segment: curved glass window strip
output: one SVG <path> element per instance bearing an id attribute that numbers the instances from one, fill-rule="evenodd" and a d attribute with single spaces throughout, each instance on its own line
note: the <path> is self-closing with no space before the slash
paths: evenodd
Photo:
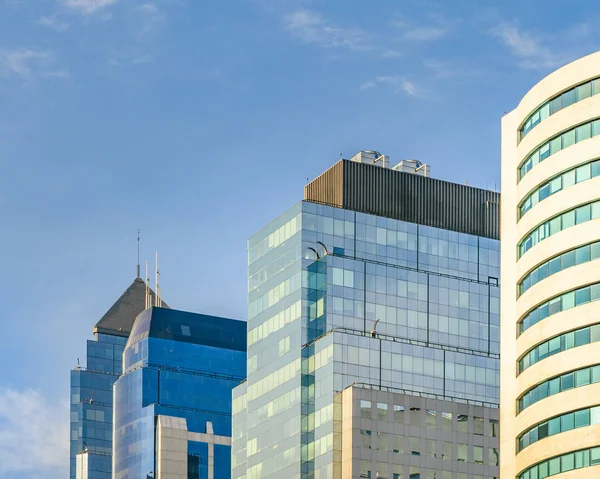
<path id="1" fill-rule="evenodd" d="M 545 438 L 575 429 L 588 426 L 595 424 L 600 424 L 600 406 L 587 408 L 571 412 L 558 416 L 534 426 L 518 437 L 518 452 L 535 443 Z"/>
<path id="2" fill-rule="evenodd" d="M 519 242 L 518 249 L 518 254 L 519 258 L 534 246 L 549 237 L 561 231 L 576 225 L 584 223 L 592 219 L 600 218 L 600 201 L 596 201 L 569 210 L 543 223 L 535 228 Z"/>
<path id="3" fill-rule="evenodd" d="M 533 348 L 518 361 L 519 374 L 531 366 L 555 354 L 577 347 L 600 341 L 600 324 L 590 326 L 569 332 L 553 338 L 540 344 Z"/>
<path id="4" fill-rule="evenodd" d="M 600 382 L 600 365 L 591 366 L 557 376 L 541 383 L 527 391 L 518 401 L 518 411 L 519 413 L 531 405 L 546 398 L 565 391 L 595 383 Z"/>
<path id="5" fill-rule="evenodd" d="M 534 206 L 554 194 L 573 185 L 595 177 L 600 176 L 600 160 L 596 160 L 572 169 L 555 177 L 538 188 L 533 191 L 521 204 L 519 208 L 520 218 Z"/>
<path id="6" fill-rule="evenodd" d="M 596 301 L 600 299 L 600 283 L 597 283 L 564 293 L 553 298 L 532 310 L 523 318 L 519 324 L 519 335 L 530 327 L 552 315 L 590 302 Z"/>
<path id="7" fill-rule="evenodd" d="M 572 452 L 555 457 L 539 463 L 527 469 L 517 476 L 517 479 L 543 479 L 550 476 L 573 470 L 600 464 L 600 447 L 595 447 Z"/>
<path id="8" fill-rule="evenodd" d="M 520 141 L 536 126 L 542 121 L 561 110 L 573 104 L 592 96 L 600 93 L 600 79 L 594 79 L 571 89 L 563 93 L 558 95 L 545 103 L 531 114 L 525 121 L 519 131 Z"/>
<path id="9" fill-rule="evenodd" d="M 552 275 L 576 265 L 582 264 L 600 258 L 600 242 L 594 242 L 566 252 L 543 263 L 528 274 L 523 279 L 519 284 L 519 296 L 524 293 L 530 288 L 541 281 Z"/>
<path id="10" fill-rule="evenodd" d="M 580 125 L 554 137 L 533 151 L 519 167 L 519 181 L 535 166 L 550 156 L 576 143 L 586 140 L 595 136 L 600 135 L 600 119 L 597 119 Z"/>

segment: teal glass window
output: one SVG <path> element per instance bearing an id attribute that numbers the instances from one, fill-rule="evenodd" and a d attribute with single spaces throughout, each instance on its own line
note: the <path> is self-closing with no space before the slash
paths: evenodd
<path id="1" fill-rule="evenodd" d="M 520 374 L 526 369 L 540 361 L 555 354 L 577 347 L 597 341 L 600 336 L 599 327 L 600 329 L 600 323 L 589 327 L 583 328 L 561 335 L 539 344 L 528 351 L 518 362 L 518 368 Z M 561 390 L 569 389 L 574 387 L 574 376 L 572 372 L 561 376 Z"/>
<path id="2" fill-rule="evenodd" d="M 600 93 L 600 80 L 591 80 L 560 94 L 546 102 L 527 117 L 519 131 L 519 138 L 522 139 L 534 128 L 541 122 L 562 109 L 596 94 Z"/>
<path id="3" fill-rule="evenodd" d="M 550 316 L 569 309 L 600 299 L 600 282 L 596 284 L 565 293 L 555 297 L 539 305 L 525 315 L 519 322 L 519 335 L 534 325 Z M 576 257 L 574 253 L 571 258 L 573 262 L 571 266 L 575 263 Z"/>
<path id="4" fill-rule="evenodd" d="M 576 128 L 576 140 L 577 142 L 585 140 L 591 138 L 591 124 L 589 123 L 580 126 Z"/>
<path id="5" fill-rule="evenodd" d="M 545 438 L 575 429 L 586 427 L 592 424 L 597 424 L 600 419 L 600 405 L 595 407 L 569 412 L 538 424 L 527 430 L 518 437 L 518 441 L 519 451 Z M 584 464 L 585 460 L 580 458 L 581 463 Z"/>
<path id="6" fill-rule="evenodd" d="M 518 169 L 519 173 L 519 181 L 536 165 L 550 156 L 574 144 L 600 134 L 600 120 L 594 120 L 587 123 L 571 129 L 554 137 L 534 150 L 520 165 Z M 586 128 L 589 124 L 589 130 Z"/>
<path id="7" fill-rule="evenodd" d="M 535 228 L 519 242 L 518 249 L 518 256 L 519 258 L 534 246 L 548 237 L 575 225 L 584 223 L 600 215 L 600 201 L 589 203 L 565 212 L 539 225 Z M 595 208 L 597 208 L 597 212 L 593 212 Z"/>
<path id="8" fill-rule="evenodd" d="M 520 218 L 533 207 L 553 194 L 573 185 L 600 175 L 600 164 L 594 170 L 592 166 L 599 162 L 597 160 L 568 171 L 560 175 L 555 177 L 532 192 L 523 200 L 519 208 Z M 591 132 L 591 125 L 589 129 Z"/>

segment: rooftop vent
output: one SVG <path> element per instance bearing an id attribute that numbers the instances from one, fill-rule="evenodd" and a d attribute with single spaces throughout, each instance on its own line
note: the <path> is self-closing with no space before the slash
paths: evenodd
<path id="1" fill-rule="evenodd" d="M 389 157 L 382 154 L 376 151 L 372 150 L 363 150 L 358 153 L 349 159 L 354 162 L 371 164 L 385 168 L 389 168 Z"/>
<path id="2" fill-rule="evenodd" d="M 409 160 L 403 160 L 398 163 L 391 168 L 393 170 L 402 172 L 415 174 L 420 176 L 429 177 L 430 175 L 430 166 L 421 162 L 417 160 L 407 159 Z"/>
<path id="3" fill-rule="evenodd" d="M 414 174 L 421 176 L 428 177 L 430 176 L 430 166 L 413 159 L 403 160 L 390 168 L 390 161 L 389 157 L 374 150 L 363 150 L 350 158 L 350 161 L 369 164 L 402 172 Z"/>

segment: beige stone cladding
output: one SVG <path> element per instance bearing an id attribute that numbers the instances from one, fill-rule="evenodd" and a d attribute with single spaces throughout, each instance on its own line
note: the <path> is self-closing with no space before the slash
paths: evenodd
<path id="1" fill-rule="evenodd" d="M 502 118 L 501 279 L 501 479 L 542 479 L 557 473 L 567 477 L 600 477 L 600 424 L 600 408 L 600 400 L 600 302 L 600 264 L 600 229 L 600 154 L 600 51 L 564 66 L 542 80 L 527 93 L 516 108 Z"/>

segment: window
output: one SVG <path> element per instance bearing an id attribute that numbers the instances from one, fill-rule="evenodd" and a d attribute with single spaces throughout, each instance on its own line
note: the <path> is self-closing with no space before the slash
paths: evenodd
<path id="1" fill-rule="evenodd" d="M 401 423 L 405 422 L 404 421 L 404 406 L 400 405 L 393 405 L 394 419 L 394 421 Z"/>
<path id="2" fill-rule="evenodd" d="M 577 428 L 586 426 L 590 425 L 590 412 L 589 408 L 584 410 L 574 412 L 574 428 Z"/>
<path id="3" fill-rule="evenodd" d="M 474 446 L 473 450 L 474 456 L 474 462 L 478 464 L 483 464 L 483 447 L 478 446 Z"/>
<path id="4" fill-rule="evenodd" d="M 393 452 L 396 453 L 403 454 L 404 452 L 404 436 L 400 435 L 395 435 L 393 440 L 394 440 Z"/>
<path id="5" fill-rule="evenodd" d="M 600 134 L 600 120 L 595 120 L 567 131 L 551 139 L 551 140 L 532 152 L 523 162 L 519 167 L 519 181 L 536 165 L 540 162 L 545 160 L 549 156 L 558 152 L 565 148 L 596 135 Z M 553 105 L 560 103 L 560 97 L 550 102 L 550 114 L 552 114 Z M 586 126 L 589 125 L 591 128 L 591 136 L 587 136 Z"/>
<path id="6" fill-rule="evenodd" d="M 572 453 L 564 455 L 561 458 L 561 468 L 562 472 L 565 472 L 574 469 L 575 464 L 574 463 L 574 455 L 575 454 Z"/>
<path id="7" fill-rule="evenodd" d="M 452 429 L 452 417 L 453 419 L 452 413 L 445 412 L 441 412 L 441 420 L 442 430 L 447 431 L 451 431 Z"/>
<path id="8" fill-rule="evenodd" d="M 182 323 L 181 328 L 182 335 L 187 336 L 191 336 L 191 334 L 190 327 L 187 325 L 183 325 Z"/>
<path id="9" fill-rule="evenodd" d="M 421 412 L 420 408 L 415 407 L 411 407 L 409 413 L 410 411 L 410 424 L 415 426 L 419 426 L 421 424 L 420 421 L 420 412 Z"/>
<path id="10" fill-rule="evenodd" d="M 437 414 L 435 410 L 431 410 L 427 409 L 426 412 L 426 427 L 436 428 L 436 424 Z"/>
<path id="11" fill-rule="evenodd" d="M 383 451 L 387 451 L 387 433 L 377 432 L 376 439 L 376 450 Z"/>
<path id="12" fill-rule="evenodd" d="M 568 91 L 545 103 L 526 118 L 520 130 L 520 139 L 522 139 L 534 128 L 542 121 L 546 119 L 551 115 L 575 103 L 583 100 L 598 93 L 594 89 L 594 85 L 598 80 L 591 80 Z"/>
<path id="13" fill-rule="evenodd" d="M 474 427 L 473 434 L 478 435 L 483 435 L 484 433 L 484 419 L 480 417 L 474 417 Z"/>
<path id="14" fill-rule="evenodd" d="M 589 179 L 600 174 L 600 164 L 594 167 L 599 161 L 597 160 L 572 169 L 554 178 L 531 192 L 521 203 L 519 210 L 521 217 L 537 204 L 557 192 L 567 188 L 575 184 Z M 590 124 L 587 129 L 590 131 Z"/>
<path id="15" fill-rule="evenodd" d="M 492 447 L 488 448 L 488 465 L 491 466 L 499 466 L 499 452 L 497 448 L 493 448 Z"/>
<path id="16" fill-rule="evenodd" d="M 489 436 L 498 438 L 499 436 L 499 421 L 494 419 L 490 419 L 489 422 Z"/>
<path id="17" fill-rule="evenodd" d="M 451 460 L 452 460 L 453 456 L 452 453 L 452 449 L 453 443 L 443 441 L 442 444 L 442 459 Z"/>
<path id="18" fill-rule="evenodd" d="M 361 417 L 370 419 L 371 417 L 371 402 L 366 400 L 361 400 L 360 403 L 361 413 Z"/>
<path id="19" fill-rule="evenodd" d="M 468 431 L 468 416 L 466 415 L 460 415 L 460 413 L 457 417 L 457 428 L 458 432 L 462 432 L 467 433 Z"/>
<path id="20" fill-rule="evenodd" d="M 363 478 L 371 478 L 371 472 L 370 468 L 371 466 L 371 462 L 366 460 L 361 460 L 360 463 L 360 477 Z"/>
<path id="21" fill-rule="evenodd" d="M 600 215 L 600 202 L 594 202 L 566 212 L 540 225 L 532 231 L 520 241 L 518 249 L 520 257 L 534 246 L 548 237 L 577 224 L 581 224 L 591 219 L 593 208 L 598 208 Z"/>
<path id="22" fill-rule="evenodd" d="M 371 430 L 360 429 L 361 441 L 361 447 L 371 449 L 372 447 L 372 443 L 371 438 L 372 434 Z"/>
<path id="23" fill-rule="evenodd" d="M 381 479 L 387 479 L 388 477 L 388 468 L 387 464 L 382 463 L 378 463 L 377 465 L 376 478 Z"/>
<path id="24" fill-rule="evenodd" d="M 465 462 L 468 460 L 467 453 L 467 444 L 458 444 L 457 447 L 457 460 L 460 462 Z"/>
<path id="25" fill-rule="evenodd" d="M 576 140 L 576 134 L 575 130 L 571 130 L 562 135 L 562 148 L 566 148 L 575 144 Z"/>
<path id="26" fill-rule="evenodd" d="M 420 439 L 411 437 L 410 440 L 411 455 L 416 456 L 420 456 Z"/>
<path id="27" fill-rule="evenodd" d="M 525 393 L 519 400 L 519 413 L 532 404 L 545 398 L 576 387 L 582 387 L 595 382 L 600 382 L 600 366 L 594 366 L 585 368 L 550 379 L 534 387 Z M 596 332 L 596 327 L 591 329 Z M 558 342 L 560 348 L 560 339 Z"/>
<path id="28" fill-rule="evenodd" d="M 519 360 L 519 373 L 523 372 L 527 368 L 551 355 L 579 346 L 590 343 L 594 337 L 594 342 L 600 338 L 599 324 L 589 327 L 567 333 L 540 344 L 532 349 Z M 567 386 L 574 387 L 574 378 L 572 373 L 563 376 L 561 379 L 561 389 L 566 390 Z"/>
<path id="29" fill-rule="evenodd" d="M 387 420 L 388 403 L 377 403 L 377 419 L 382 420 Z"/>
<path id="30" fill-rule="evenodd" d="M 436 452 L 436 441 L 427 439 L 425 441 L 425 453 L 426 457 L 430 457 L 433 458 L 437 457 Z"/>
<path id="31" fill-rule="evenodd" d="M 600 406 L 583 409 L 576 411 L 567 413 L 561 416 L 556 417 L 532 427 L 518 438 L 519 450 L 521 450 L 536 442 L 545 438 L 551 436 L 575 429 L 588 426 L 592 424 L 600 423 Z"/>
<path id="32" fill-rule="evenodd" d="M 519 323 L 519 333 L 521 334 L 532 326 L 552 315 L 586 303 L 600 299 L 600 282 L 596 284 L 565 293 L 537 306 L 522 318 Z M 575 252 L 573 251 L 572 259 L 575 260 Z M 581 257 L 585 255 L 585 251 L 582 251 Z"/>

